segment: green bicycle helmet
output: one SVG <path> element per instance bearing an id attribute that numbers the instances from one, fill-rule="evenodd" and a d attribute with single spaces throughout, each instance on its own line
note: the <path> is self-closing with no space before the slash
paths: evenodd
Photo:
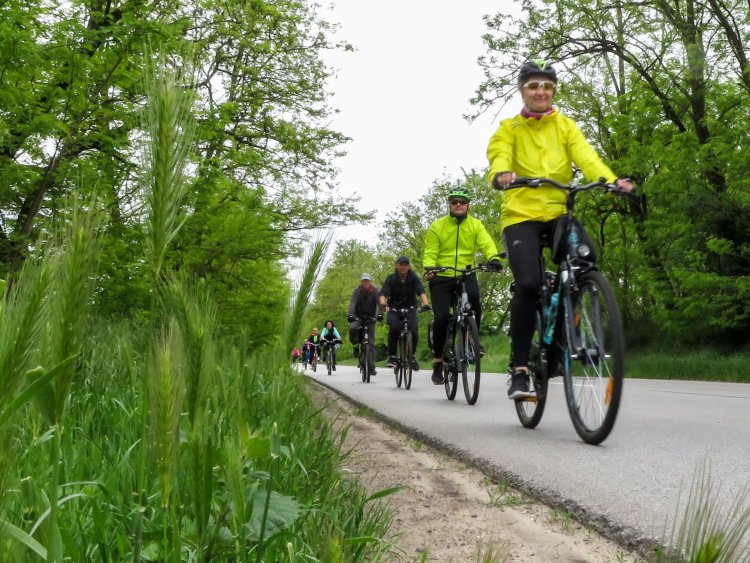
<path id="1" fill-rule="evenodd" d="M 469 193 L 467 189 L 461 188 L 454 188 L 448 195 L 449 200 L 453 198 L 459 197 L 464 198 L 470 202 L 471 198 Z"/>

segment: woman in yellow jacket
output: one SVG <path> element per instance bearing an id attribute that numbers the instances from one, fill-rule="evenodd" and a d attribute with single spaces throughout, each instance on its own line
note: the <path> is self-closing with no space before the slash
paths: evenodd
<path id="1" fill-rule="evenodd" d="M 524 104 L 520 114 L 502 121 L 488 144 L 489 178 L 494 187 L 501 188 L 513 182 L 517 176 L 534 178 L 547 177 L 566 184 L 572 181 L 574 163 L 588 179 L 598 179 L 602 177 L 628 191 L 633 189 L 629 180 L 617 177 L 593 149 L 573 120 L 563 115 L 552 105 L 557 83 L 556 71 L 549 62 L 541 60 L 532 60 L 522 64 L 518 77 L 518 85 Z M 537 188 L 520 188 L 504 192 L 501 214 L 503 237 L 515 285 L 511 306 L 511 335 L 514 363 L 508 397 L 513 400 L 529 396 L 528 358 L 534 327 L 535 304 L 542 281 L 538 266 L 541 249 L 540 241 L 543 235 L 551 236 L 559 218 L 565 214 L 565 192 L 550 186 L 541 186 Z M 585 239 L 593 249 L 589 236 L 584 233 Z"/>
<path id="2" fill-rule="evenodd" d="M 464 189 L 456 189 L 449 193 L 449 214 L 432 222 L 426 234 L 422 266 L 427 270 L 431 267 L 449 266 L 460 269 L 475 265 L 475 256 L 478 250 L 492 263 L 500 264 L 496 245 L 480 220 L 469 215 L 470 193 Z M 437 274 L 427 271 L 424 278 L 429 280 L 430 299 L 434 315 L 433 328 L 433 369 L 432 380 L 435 385 L 444 384 L 442 352 L 450 319 L 450 308 L 459 273 L 449 270 Z M 481 322 L 481 308 L 479 287 L 475 276 L 471 276 L 466 281 L 467 294 L 473 310 L 478 328 Z"/>

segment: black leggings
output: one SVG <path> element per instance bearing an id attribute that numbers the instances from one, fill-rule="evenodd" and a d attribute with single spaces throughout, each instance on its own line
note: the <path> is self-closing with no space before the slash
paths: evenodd
<path id="1" fill-rule="evenodd" d="M 450 308 L 453 302 L 454 295 L 458 285 L 459 278 L 436 276 L 429 280 L 429 287 L 434 318 L 433 325 L 433 356 L 441 359 L 446 337 L 448 325 L 451 319 L 450 314 Z M 466 278 L 465 284 L 469 301 L 472 307 L 478 328 L 480 327 L 482 314 L 479 285 L 476 277 L 472 275 Z"/>
<path id="2" fill-rule="evenodd" d="M 395 356 L 397 352 L 398 339 L 405 322 L 394 311 L 389 311 L 387 315 L 387 322 L 389 326 L 388 341 L 388 356 Z M 418 342 L 418 324 L 417 313 L 415 309 L 411 309 L 407 314 L 410 331 L 412 335 L 412 351 L 416 354 Z"/>
<path id="3" fill-rule="evenodd" d="M 551 241 L 558 222 L 564 219 L 564 216 L 548 222 L 529 221 L 510 225 L 503 230 L 503 238 L 508 257 L 509 264 L 514 278 L 514 290 L 510 310 L 511 317 L 510 329 L 513 363 L 517 366 L 528 366 L 531 341 L 534 332 L 536 303 L 543 280 L 539 263 L 542 250 L 542 237 L 546 236 L 547 240 Z M 583 242 L 594 248 L 589 236 L 581 226 L 580 236 Z"/>

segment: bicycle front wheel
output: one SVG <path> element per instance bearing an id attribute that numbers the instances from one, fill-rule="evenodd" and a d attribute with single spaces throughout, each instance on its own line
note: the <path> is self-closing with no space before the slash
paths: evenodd
<path id="1" fill-rule="evenodd" d="M 403 379 L 404 355 L 404 344 L 403 337 L 399 335 L 398 344 L 398 356 L 394 372 L 396 380 L 396 384 L 399 389 L 402 385 Z"/>
<path id="2" fill-rule="evenodd" d="M 465 325 L 462 329 L 461 340 L 461 356 L 456 356 L 461 369 L 464 392 L 468 405 L 473 405 L 477 402 L 480 385 L 481 365 L 481 356 L 478 330 L 475 317 L 469 316 Z"/>
<path id="3" fill-rule="evenodd" d="M 567 349 L 563 363 L 566 400 L 571 419 L 576 431 L 584 442 L 595 445 L 606 439 L 613 428 L 619 409 L 623 388 L 625 344 L 620 311 L 612 287 L 599 271 L 590 271 L 580 276 L 577 281 L 578 288 L 571 297 L 572 310 L 566 310 L 565 334 Z"/>
<path id="4" fill-rule="evenodd" d="M 326 355 L 327 356 L 326 358 L 327 374 L 330 375 L 332 374 L 332 367 L 333 363 L 332 358 L 332 350 L 329 349 Z"/>
<path id="5" fill-rule="evenodd" d="M 413 359 L 414 359 L 412 347 L 412 338 L 411 334 L 407 334 L 403 339 L 403 349 L 401 357 L 401 368 L 403 371 L 403 377 L 405 389 L 409 390 L 412 382 L 413 368 Z"/>
<path id="6" fill-rule="evenodd" d="M 367 342 L 365 346 L 365 367 L 367 376 L 366 377 L 366 382 L 370 384 L 371 371 L 374 367 L 374 349 L 371 343 Z"/>
<path id="7" fill-rule="evenodd" d="M 369 367 L 367 361 L 367 346 L 364 342 L 360 344 L 359 365 L 361 374 L 362 382 L 369 383 Z"/>
<path id="8" fill-rule="evenodd" d="M 460 338 L 456 338 L 456 328 L 452 323 L 449 327 L 445 346 L 443 348 L 453 350 L 448 354 L 443 353 L 443 359 L 444 383 L 446 395 L 449 400 L 454 400 L 457 392 L 458 382 L 458 370 L 456 369 L 457 359 L 459 352 L 458 348 L 461 344 Z"/>
<path id="9" fill-rule="evenodd" d="M 529 359 L 529 366 L 530 379 L 534 396 L 524 398 L 514 401 L 518 419 L 525 428 L 535 428 L 541 420 L 546 404 L 548 381 L 548 370 L 547 351 L 542 340 L 543 334 L 540 310 L 536 310 L 535 327 L 531 343 Z"/>

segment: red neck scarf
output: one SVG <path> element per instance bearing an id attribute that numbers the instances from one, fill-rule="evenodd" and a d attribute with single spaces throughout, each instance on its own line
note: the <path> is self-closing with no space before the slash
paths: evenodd
<path id="1" fill-rule="evenodd" d="M 546 115 L 553 115 L 556 111 L 555 107 L 551 107 L 546 111 L 541 113 L 535 112 L 530 111 L 525 105 L 520 113 L 523 117 L 528 118 L 540 119 Z"/>

